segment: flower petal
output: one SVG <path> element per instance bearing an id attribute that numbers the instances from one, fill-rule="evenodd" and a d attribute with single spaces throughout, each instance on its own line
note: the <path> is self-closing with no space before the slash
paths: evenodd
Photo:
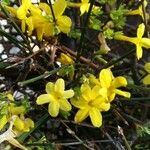
<path id="1" fill-rule="evenodd" d="M 147 62 L 144 66 L 144 68 L 149 74 L 150 72 L 150 61 L 148 64 Z"/>
<path id="2" fill-rule="evenodd" d="M 119 76 L 115 78 L 114 79 L 112 83 L 112 86 L 116 88 L 120 87 L 124 87 L 127 86 L 127 82 L 126 78 L 122 77 L 123 76 Z"/>
<path id="3" fill-rule="evenodd" d="M 148 38 L 143 38 L 142 37 L 141 42 L 142 47 L 147 48 L 147 49 L 150 48 L 150 39 Z"/>
<path id="4" fill-rule="evenodd" d="M 63 98 L 67 99 L 73 97 L 74 95 L 74 91 L 72 90 L 67 90 L 63 92 Z"/>
<path id="5" fill-rule="evenodd" d="M 53 117 L 57 117 L 59 113 L 60 104 L 56 101 L 52 101 L 49 105 L 48 107 L 48 111 L 51 116 Z"/>
<path id="6" fill-rule="evenodd" d="M 92 93 L 91 95 L 92 92 L 90 86 L 87 84 L 82 84 L 80 89 L 82 94 L 82 96 L 86 101 L 90 101 L 92 97 Z"/>
<path id="7" fill-rule="evenodd" d="M 62 94 L 63 93 L 65 88 L 65 84 L 63 79 L 58 79 L 55 84 L 54 89 L 55 87 L 55 92 L 59 93 L 57 94 Z"/>
<path id="8" fill-rule="evenodd" d="M 85 109 L 87 108 L 83 109 L 78 110 L 78 111 L 75 116 L 75 122 L 81 122 L 88 117 L 89 113 L 89 109 Z"/>
<path id="9" fill-rule="evenodd" d="M 111 84 L 111 82 L 113 78 L 112 71 L 111 73 L 110 69 L 102 69 L 99 75 L 99 79 L 102 87 L 104 87 L 109 88 Z"/>
<path id="10" fill-rule="evenodd" d="M 138 38 L 142 38 L 143 35 L 145 30 L 145 26 L 143 22 L 142 24 L 139 25 L 137 31 L 137 36 Z"/>
<path id="11" fill-rule="evenodd" d="M 22 131 L 24 129 L 25 125 L 23 121 L 24 120 L 22 120 L 17 116 L 14 122 L 14 126 L 16 129 L 17 130 Z"/>
<path id="12" fill-rule="evenodd" d="M 143 52 L 142 48 L 140 44 L 136 44 L 136 51 L 137 59 L 140 60 L 138 59 L 142 58 Z"/>
<path id="13" fill-rule="evenodd" d="M 38 7 L 44 11 L 45 11 L 47 15 L 50 15 L 51 14 L 51 10 L 49 5 L 46 3 L 39 3 L 39 6 Z"/>
<path id="14" fill-rule="evenodd" d="M 61 109 L 65 111 L 70 111 L 72 109 L 71 104 L 65 99 L 63 99 L 59 101 L 60 106 L 60 110 Z"/>
<path id="15" fill-rule="evenodd" d="M 37 104 L 40 105 L 47 103 L 48 103 L 53 100 L 50 98 L 52 98 L 50 94 L 43 94 L 39 96 L 36 101 Z"/>
<path id="16" fill-rule="evenodd" d="M 100 112 L 97 108 L 91 108 L 89 112 L 89 114 L 91 121 L 93 125 L 93 126 L 98 127 L 100 127 L 102 124 L 102 116 Z"/>
<path id="17" fill-rule="evenodd" d="M 148 74 L 145 78 L 144 76 L 143 82 L 145 85 L 149 85 L 150 83 L 150 74 Z"/>
<path id="18" fill-rule="evenodd" d="M 22 20 L 23 19 L 27 18 L 26 17 L 26 13 L 27 13 L 25 6 L 21 5 L 17 10 L 17 17 Z"/>
<path id="19" fill-rule="evenodd" d="M 132 95 L 128 92 L 122 91 L 118 89 L 115 89 L 115 93 L 119 95 L 123 96 L 127 98 L 130 98 L 131 96 Z"/>
<path id="20" fill-rule="evenodd" d="M 58 28 L 59 28 L 61 32 L 65 33 L 69 33 L 71 28 L 72 22 L 70 18 L 66 16 L 60 16 L 59 18 L 58 16 L 57 22 Z"/>
<path id="21" fill-rule="evenodd" d="M 80 16 L 81 16 L 86 12 L 88 12 L 90 4 L 86 2 L 84 3 L 80 6 L 80 12 L 81 12 Z"/>
<path id="22" fill-rule="evenodd" d="M 46 85 L 46 91 L 48 94 L 52 94 L 54 91 L 54 83 L 50 82 L 49 81 Z"/>
<path id="23" fill-rule="evenodd" d="M 53 9 L 56 20 L 59 16 L 61 16 L 65 10 L 67 6 L 67 4 L 65 0 L 58 0 L 56 1 L 55 1 Z"/>
<path id="24" fill-rule="evenodd" d="M 80 97 L 79 99 L 74 99 L 76 98 L 71 99 L 71 104 L 75 107 L 82 109 L 89 107 L 88 106 L 88 105 L 87 101 L 86 101 Z"/>
<path id="25" fill-rule="evenodd" d="M 15 106 L 14 104 L 10 104 L 9 110 L 11 114 L 12 112 L 13 115 L 17 115 L 25 113 L 26 109 L 25 106 L 21 105 L 23 106 Z"/>

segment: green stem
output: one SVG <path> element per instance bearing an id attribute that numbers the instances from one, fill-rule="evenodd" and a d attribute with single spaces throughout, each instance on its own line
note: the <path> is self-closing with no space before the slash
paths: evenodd
<path id="1" fill-rule="evenodd" d="M 134 84 L 128 84 L 127 87 L 129 88 L 136 89 L 144 91 L 150 91 L 150 88 L 136 85 Z"/>
<path id="2" fill-rule="evenodd" d="M 98 73 L 101 69 L 106 68 L 107 68 L 119 62 L 120 61 L 121 61 L 129 55 L 133 53 L 134 52 L 135 52 L 134 48 L 133 50 L 131 50 L 116 60 L 113 60 L 108 63 L 107 64 L 103 66 L 98 69 Z"/>
<path id="3" fill-rule="evenodd" d="M 28 80 L 22 82 L 18 82 L 18 85 L 21 86 L 22 86 L 32 83 L 41 79 L 49 77 L 49 76 L 54 74 L 58 72 L 58 71 L 67 67 L 69 66 L 64 66 L 60 68 L 57 68 L 57 69 L 47 72 L 45 72 L 45 73 L 41 75 Z"/>
<path id="4" fill-rule="evenodd" d="M 83 53 L 83 45 L 85 37 L 86 29 L 88 25 L 89 18 L 92 10 L 92 8 L 95 2 L 95 0 L 91 0 L 90 6 L 88 12 L 84 23 L 82 33 L 81 31 L 80 43 L 77 53 L 77 60 L 76 61 L 78 62 L 80 58 L 80 57 Z"/>

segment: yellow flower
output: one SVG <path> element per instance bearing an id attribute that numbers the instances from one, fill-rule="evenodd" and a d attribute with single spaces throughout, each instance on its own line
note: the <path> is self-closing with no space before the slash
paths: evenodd
<path id="1" fill-rule="evenodd" d="M 1 134 L 0 135 L 0 144 L 5 141 L 9 141 L 8 142 L 16 147 L 17 147 L 23 150 L 27 150 L 27 148 L 26 148 L 18 142 L 15 138 L 17 136 L 12 129 L 13 126 L 16 118 L 16 116 L 12 116 L 11 118 L 10 125 L 8 129 L 8 130 Z"/>
<path id="2" fill-rule="evenodd" d="M 144 67 L 144 68 L 148 73 L 149 74 L 145 76 L 143 80 L 143 82 L 145 85 L 149 85 L 150 83 L 150 62 L 148 63 L 146 63 Z"/>
<path id="3" fill-rule="evenodd" d="M 21 20 L 21 28 L 24 33 L 25 31 L 26 23 L 29 24 L 29 20 L 31 22 L 27 16 L 30 16 L 32 14 L 37 15 L 41 14 L 41 13 L 40 9 L 39 9 L 33 5 L 32 6 L 31 0 L 22 0 L 22 4 L 17 10 L 16 15 L 17 13 L 17 18 Z M 32 29 L 33 31 L 33 26 L 34 25 L 30 24 L 29 29 L 29 34 L 31 34 Z M 30 13 L 29 11 L 30 9 Z"/>
<path id="4" fill-rule="evenodd" d="M 102 69 L 99 75 L 99 79 L 101 87 L 101 88 L 106 89 L 103 91 L 107 90 L 107 93 L 108 99 L 110 102 L 114 99 L 116 94 L 129 98 L 130 98 L 130 94 L 131 93 L 127 92 L 117 89 L 120 87 L 126 87 L 127 83 L 127 82 L 126 78 L 125 78 L 121 76 L 119 76 L 115 78 L 114 77 L 110 69 Z"/>
<path id="5" fill-rule="evenodd" d="M 66 33 L 70 32 L 71 27 L 72 23 L 70 18 L 64 15 L 63 14 L 67 6 L 66 1 L 64 0 L 56 0 L 53 6 L 53 10 L 55 18 L 55 21 L 54 19 L 50 8 L 48 4 L 44 3 L 40 3 L 39 6 L 40 9 L 46 13 L 43 15 L 38 15 L 34 14 L 30 17 L 32 21 L 29 22 L 28 26 L 30 26 L 30 24 L 33 24 L 34 29 L 36 29 L 38 38 L 40 40 L 42 40 L 43 35 L 48 36 L 54 36 L 55 32 L 55 30 L 56 26 L 58 30 L 58 34 L 60 32 Z"/>
<path id="6" fill-rule="evenodd" d="M 25 115 L 26 110 L 25 106 L 22 105 L 18 106 L 14 103 L 13 102 L 14 100 L 13 95 L 8 92 L 7 91 L 6 96 L 10 102 L 8 104 L 7 113 L 3 115 L 0 119 L 0 130 L 2 130 L 7 123 L 11 121 L 9 120 L 13 117 L 11 116 L 17 116 L 14 118 L 16 118 L 13 124 L 16 134 L 17 133 L 29 132 L 31 128 L 35 127 L 34 126 L 34 122 L 29 118 L 24 118 L 24 113 Z"/>
<path id="7" fill-rule="evenodd" d="M 140 24 L 137 30 L 137 37 L 129 37 L 119 34 L 115 34 L 114 39 L 126 41 L 133 43 L 136 45 L 136 51 L 137 59 L 140 60 L 138 59 L 142 58 L 143 50 L 142 52 L 142 47 L 146 48 L 146 49 L 150 48 L 150 39 L 148 38 L 142 38 L 143 35 L 145 30 L 145 26 L 142 22 L 142 24 Z"/>
<path id="8" fill-rule="evenodd" d="M 34 128 L 34 124 L 33 120 L 29 118 L 25 118 L 24 115 L 19 116 L 21 117 L 17 116 L 16 115 L 16 119 L 14 123 L 14 130 L 17 134 L 17 135 L 24 132 L 29 132 L 31 128 Z"/>
<path id="9" fill-rule="evenodd" d="M 73 98 L 71 101 L 72 105 L 78 108 L 80 108 L 79 109 L 75 116 L 75 121 L 77 122 L 81 122 L 89 116 L 94 127 L 100 127 L 102 124 L 102 117 L 101 112 L 104 111 L 108 111 L 110 108 L 110 103 L 107 103 L 104 98 L 100 95 L 98 91 L 99 91 L 99 87 L 98 86 L 94 86 L 92 89 L 88 84 L 83 84 L 80 89 L 81 93 L 80 97 L 76 98 Z"/>
<path id="10" fill-rule="evenodd" d="M 65 84 L 63 79 L 58 79 L 55 84 L 51 82 L 48 82 L 46 85 L 46 90 L 47 94 L 43 94 L 38 97 L 36 103 L 39 105 L 46 104 L 44 103 L 49 103 L 48 109 L 49 113 L 52 117 L 54 117 L 58 116 L 59 112 L 59 109 L 66 111 L 70 111 L 71 109 L 71 104 L 69 103 L 67 99 L 68 99 L 72 97 L 73 97 L 74 93 L 74 91 L 72 90 L 66 90 L 65 92 Z"/>
<path id="11" fill-rule="evenodd" d="M 80 10 L 81 14 L 79 15 L 82 15 L 86 12 L 88 12 L 90 6 L 89 1 L 90 0 L 81 0 L 82 4 L 81 2 Z"/>
<path id="12" fill-rule="evenodd" d="M 74 64 L 74 63 L 73 59 L 69 56 L 63 53 L 61 53 L 60 56 L 61 57 L 56 60 L 60 62 L 60 63 L 65 65 Z"/>
<path id="13" fill-rule="evenodd" d="M 137 8 L 139 9 L 132 10 L 127 13 L 127 15 L 139 15 L 143 18 L 141 19 L 144 19 L 143 8 L 142 9 L 142 4 Z M 144 2 L 144 10 L 147 6 L 147 0 L 142 1 Z M 145 13 L 146 17 L 147 19 L 149 14 Z"/>

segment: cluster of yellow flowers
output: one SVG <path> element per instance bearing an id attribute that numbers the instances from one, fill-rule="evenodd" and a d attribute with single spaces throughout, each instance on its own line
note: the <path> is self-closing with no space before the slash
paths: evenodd
<path id="1" fill-rule="evenodd" d="M 38 40 L 42 40 L 43 36 L 50 37 L 48 36 L 53 36 L 61 32 L 66 33 L 66 34 L 70 32 L 72 24 L 72 22 L 70 18 L 68 16 L 64 15 L 63 14 L 66 8 L 69 7 L 79 7 L 82 15 L 89 10 L 89 0 L 82 0 L 81 3 L 74 3 L 68 2 L 65 0 L 59 0 L 55 1 L 52 7 L 52 10 L 50 7 L 47 3 L 40 3 L 37 5 L 33 5 L 31 2 L 31 0 L 22 0 L 22 2 L 21 6 L 17 8 L 6 6 L 7 9 L 13 16 L 18 18 L 21 22 L 21 28 L 23 32 L 25 32 L 27 27 L 28 36 L 29 35 L 31 35 L 33 31 L 34 30 L 35 30 L 37 34 Z"/>
<path id="2" fill-rule="evenodd" d="M 34 127 L 34 122 L 29 118 L 25 118 L 24 116 L 26 112 L 26 107 L 23 105 L 19 105 L 19 106 L 14 103 L 14 99 L 12 95 L 9 93 L 8 95 L 7 93 L 8 102 L 7 109 L 5 113 L 1 116 L 0 121 L 0 130 L 2 130 L 7 123 L 11 120 L 12 116 L 16 116 L 16 118 L 14 122 L 13 129 L 17 134 L 21 134 L 21 133 L 30 131 L 30 129 Z"/>
<path id="3" fill-rule="evenodd" d="M 54 117 L 58 116 L 59 112 L 60 109 L 64 111 L 69 111 L 72 109 L 72 105 L 80 109 L 78 111 L 75 117 L 75 121 L 77 122 L 81 122 L 89 116 L 92 122 L 92 124 L 96 127 L 100 127 L 102 124 L 102 117 L 101 112 L 104 111 L 108 111 L 110 108 L 110 102 L 112 102 L 115 98 L 116 94 L 126 97 L 126 98 L 130 98 L 130 93 L 128 92 L 122 91 L 117 88 L 121 87 L 125 87 L 127 85 L 127 81 L 125 77 L 119 76 L 115 78 L 112 73 L 110 69 L 104 69 L 100 72 L 98 80 L 94 75 L 90 75 L 90 77 L 86 79 L 88 80 L 82 84 L 80 90 L 80 94 L 78 95 L 72 90 L 66 90 L 65 92 L 65 84 L 63 79 L 58 79 L 55 84 L 51 82 L 47 83 L 46 88 L 46 93 L 48 94 L 43 94 L 38 97 L 36 101 L 38 105 L 43 105 L 41 104 L 49 103 L 48 110 L 49 114 L 53 117 Z M 71 103 L 71 104 L 70 104 L 68 100 L 66 100 L 70 98 L 71 98 Z"/>
<path id="4" fill-rule="evenodd" d="M 25 147 L 21 145 L 18 141 L 13 138 L 16 137 L 25 132 L 29 132 L 31 128 L 34 128 L 34 124 L 33 120 L 29 118 L 25 118 L 26 111 L 26 107 L 23 105 L 18 105 L 14 103 L 14 99 L 12 95 L 13 94 L 7 93 L 5 98 L 7 99 L 5 103 L 5 100 L 4 103 L 7 104 L 3 107 L 2 108 L 0 116 L 0 131 L 3 130 L 7 123 L 11 124 L 7 131 L 0 135 L 0 143 L 4 142 L 2 141 L 7 141 L 14 145 L 14 146 L 18 147 L 22 149 L 26 149 Z M 2 102 L 2 106 L 4 105 Z"/>

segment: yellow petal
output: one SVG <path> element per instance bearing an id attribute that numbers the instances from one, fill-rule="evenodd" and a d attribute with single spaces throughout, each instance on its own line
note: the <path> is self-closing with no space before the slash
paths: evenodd
<path id="1" fill-rule="evenodd" d="M 94 99 L 100 95 L 100 92 L 98 92 L 102 89 L 98 86 L 94 86 L 92 89 L 91 93 L 92 95 L 91 94 L 92 99 Z"/>
<path id="2" fill-rule="evenodd" d="M 77 99 L 73 98 L 72 100 L 71 98 L 71 104 L 76 107 L 82 109 L 89 107 L 88 106 L 87 100 L 86 102 L 85 100 L 80 98 L 81 99 Z"/>
<path id="3" fill-rule="evenodd" d="M 136 10 L 131 10 L 126 14 L 129 15 L 141 15 L 141 11 L 138 9 L 134 9 Z"/>
<path id="4" fill-rule="evenodd" d="M 2 130 L 8 121 L 6 115 L 3 115 L 1 119 L 0 117 L 0 130 Z"/>
<path id="5" fill-rule="evenodd" d="M 62 94 L 64 91 L 65 87 L 65 83 L 63 79 L 58 79 L 55 84 L 55 88 L 54 86 L 55 90 L 55 92 L 59 93 L 57 94 Z"/>
<path id="6" fill-rule="evenodd" d="M 103 98 L 108 99 L 108 89 L 104 87 L 105 88 L 100 88 L 99 92 L 98 92 Z"/>
<path id="7" fill-rule="evenodd" d="M 80 88 L 82 95 L 82 96 L 87 102 L 91 100 L 92 96 L 92 91 L 89 85 L 87 84 L 82 84 L 81 86 L 81 90 Z"/>
<path id="8" fill-rule="evenodd" d="M 115 92 L 111 92 L 108 97 L 109 98 L 109 102 L 111 102 L 115 99 L 116 93 Z"/>
<path id="9" fill-rule="evenodd" d="M 74 91 L 72 90 L 67 90 L 63 92 L 63 98 L 67 99 L 73 97 L 74 95 Z"/>
<path id="10" fill-rule="evenodd" d="M 25 20 L 25 21 L 28 27 L 28 35 L 30 36 L 31 35 L 34 28 L 33 23 L 32 17 L 30 17 Z"/>
<path id="11" fill-rule="evenodd" d="M 29 9 L 32 16 L 33 15 L 42 15 L 42 14 L 41 10 L 37 7 L 33 5 L 31 5 Z"/>
<path id="12" fill-rule="evenodd" d="M 87 108 L 83 109 L 78 110 L 78 111 L 75 116 L 75 120 L 74 118 L 75 122 L 81 122 L 87 118 L 89 114 L 89 109 L 85 109 Z"/>
<path id="13" fill-rule="evenodd" d="M 67 4 L 65 0 L 59 0 L 55 1 L 53 9 L 54 10 L 54 14 L 56 19 L 60 16 L 62 15 L 65 10 L 67 6 Z"/>
<path id="14" fill-rule="evenodd" d="M 22 0 L 22 5 L 25 6 L 26 10 L 27 9 L 31 6 L 31 3 L 32 5 L 31 0 Z"/>
<path id="15" fill-rule="evenodd" d="M 116 88 L 121 87 L 125 87 L 127 85 L 127 81 L 126 78 L 122 77 L 123 76 L 119 76 L 115 78 L 114 79 L 112 82 L 112 86 Z"/>
<path id="16" fill-rule="evenodd" d="M 142 48 L 140 44 L 137 44 L 136 47 L 136 51 L 137 59 L 140 60 L 138 59 L 142 58 L 143 52 Z"/>
<path id="17" fill-rule="evenodd" d="M 49 81 L 46 85 L 46 91 L 48 94 L 52 94 L 54 91 L 54 83 L 50 82 Z"/>
<path id="18" fill-rule="evenodd" d="M 74 64 L 74 62 L 71 57 L 63 53 L 61 53 L 60 56 L 61 57 L 56 60 L 62 63 L 60 64 L 65 64 L 66 65 L 70 64 Z"/>
<path id="19" fill-rule="evenodd" d="M 82 3 L 89 3 L 89 0 L 81 0 Z"/>
<path id="20" fill-rule="evenodd" d="M 90 4 L 86 3 L 83 3 L 80 7 L 80 12 L 81 12 L 80 16 L 81 16 L 86 12 L 88 12 Z"/>
<path id="21" fill-rule="evenodd" d="M 101 102 L 101 107 L 100 111 L 108 111 L 109 110 L 111 105 L 110 104 L 109 102 L 103 102 L 102 104 Z"/>
<path id="22" fill-rule="evenodd" d="M 58 17 L 57 23 L 58 27 L 59 28 L 61 32 L 65 33 L 69 33 L 71 28 L 72 23 L 70 18 L 66 16 L 62 16 Z"/>
<path id="23" fill-rule="evenodd" d="M 150 83 L 150 74 L 148 74 L 145 78 L 144 76 L 143 82 L 145 85 L 149 85 Z"/>
<path id="24" fill-rule="evenodd" d="M 17 17 L 22 20 L 26 18 L 27 11 L 26 10 L 24 6 L 23 5 L 19 7 L 17 11 Z"/>
<path id="25" fill-rule="evenodd" d="M 142 37 L 141 42 L 142 47 L 149 49 L 150 47 L 150 39 L 148 38 L 143 38 Z"/>
<path id="26" fill-rule="evenodd" d="M 150 61 L 148 64 L 147 62 L 144 66 L 144 68 L 149 74 L 150 72 Z"/>
<path id="27" fill-rule="evenodd" d="M 89 112 L 89 114 L 91 121 L 93 125 L 93 126 L 98 127 L 100 127 L 102 124 L 102 116 L 100 112 L 97 108 L 91 108 Z"/>
<path id="28" fill-rule="evenodd" d="M 23 130 L 25 125 L 24 124 L 23 120 L 22 120 L 17 116 L 14 122 L 14 126 L 16 129 L 17 130 L 22 131 Z"/>
<path id="29" fill-rule="evenodd" d="M 37 104 L 40 105 L 47 103 L 49 103 L 52 99 L 50 98 L 52 98 L 50 94 L 43 94 L 39 96 L 36 101 Z"/>
<path id="30" fill-rule="evenodd" d="M 111 84 L 113 78 L 112 71 L 111 73 L 110 69 L 102 69 L 100 73 L 99 78 L 102 88 L 103 87 L 109 88 Z"/>
<path id="31" fill-rule="evenodd" d="M 130 98 L 131 96 L 132 95 L 128 92 L 122 91 L 118 89 L 115 89 L 115 93 L 119 95 L 123 96 L 127 98 Z"/>
<path id="32" fill-rule="evenodd" d="M 65 111 L 70 111 L 71 109 L 72 108 L 70 103 L 65 99 L 61 99 L 59 102 L 60 106 L 60 110 L 61 109 Z"/>
<path id="33" fill-rule="evenodd" d="M 56 101 L 52 101 L 49 105 L 48 107 L 48 111 L 51 116 L 53 117 L 57 117 L 59 113 L 60 104 Z"/>
<path id="34" fill-rule="evenodd" d="M 44 11 L 45 11 L 47 15 L 50 15 L 51 14 L 51 10 L 49 5 L 46 3 L 39 3 L 39 6 L 38 7 Z"/>
<path id="35" fill-rule="evenodd" d="M 137 36 L 138 38 L 142 38 L 143 35 L 145 30 L 145 26 L 143 22 L 142 24 L 139 25 L 137 31 Z"/>
<path id="36" fill-rule="evenodd" d="M 54 25 L 51 23 L 45 23 L 44 26 L 44 35 L 47 37 L 55 35 L 54 34 Z"/>
<path id="37" fill-rule="evenodd" d="M 9 109 L 10 113 L 12 113 L 14 115 L 22 114 L 25 113 L 25 109 L 26 110 L 24 106 L 20 106 L 10 105 Z"/>
<path id="38" fill-rule="evenodd" d="M 25 125 L 23 131 L 25 132 L 29 132 L 31 128 L 35 127 L 34 126 L 34 123 L 30 118 L 26 118 L 24 122 Z"/>

